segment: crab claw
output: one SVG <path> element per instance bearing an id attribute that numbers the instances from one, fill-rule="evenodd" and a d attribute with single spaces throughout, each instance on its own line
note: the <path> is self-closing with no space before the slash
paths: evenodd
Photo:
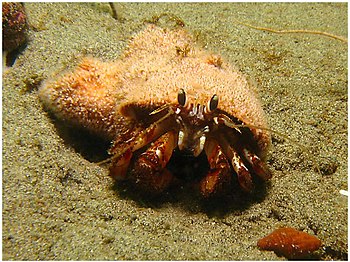
<path id="1" fill-rule="evenodd" d="M 165 168 L 170 159 L 172 155 L 173 150 L 177 145 L 176 140 L 177 140 L 176 136 L 174 132 L 167 132 L 159 138 L 143 153 L 139 156 L 136 162 L 132 173 L 132 177 L 135 181 L 136 185 L 153 194 L 161 193 L 168 187 L 172 180 L 174 176 Z"/>

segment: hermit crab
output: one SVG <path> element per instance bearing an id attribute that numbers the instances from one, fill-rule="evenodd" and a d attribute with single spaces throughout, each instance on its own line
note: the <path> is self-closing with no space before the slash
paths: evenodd
<path id="1" fill-rule="evenodd" d="M 253 85 L 234 67 L 221 58 L 198 47 L 193 39 L 183 28 L 175 29 L 165 29 L 150 24 L 143 31 L 133 37 L 126 49 L 118 60 L 111 62 L 105 62 L 92 58 L 85 58 L 73 72 L 67 72 L 58 78 L 45 81 L 39 90 L 39 95 L 45 106 L 61 118 L 84 127 L 114 142 L 110 149 L 110 175 L 117 180 L 127 179 L 146 192 L 157 193 L 163 192 L 172 182 L 175 177 L 166 167 L 174 152 L 189 154 L 195 157 L 205 154 L 209 167 L 205 174 L 198 174 L 198 189 L 204 197 L 210 197 L 221 192 L 230 185 L 233 179 L 237 179 L 238 183 L 243 190 L 249 192 L 253 190 L 253 178 L 267 180 L 272 176 L 265 164 L 265 157 L 270 142 L 270 138 L 263 110 L 255 94 Z"/>

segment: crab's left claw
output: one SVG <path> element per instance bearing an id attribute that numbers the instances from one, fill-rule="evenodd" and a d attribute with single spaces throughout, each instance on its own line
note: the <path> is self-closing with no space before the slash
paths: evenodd
<path id="1" fill-rule="evenodd" d="M 156 140 L 146 151 L 139 156 L 136 162 L 133 170 L 131 179 L 135 180 L 136 185 L 140 187 L 145 191 L 149 192 L 153 194 L 157 194 L 163 192 L 169 185 L 173 178 L 173 175 L 165 168 L 170 159 L 172 155 L 173 150 L 177 145 L 177 137 L 173 131 L 169 131 Z"/>

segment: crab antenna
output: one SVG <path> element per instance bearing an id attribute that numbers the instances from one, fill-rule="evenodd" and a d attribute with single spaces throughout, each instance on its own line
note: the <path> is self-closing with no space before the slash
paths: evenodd
<path id="1" fill-rule="evenodd" d="M 170 105 L 167 104 L 163 105 L 149 113 L 149 115 L 153 115 L 158 113 L 161 112 L 169 107 L 169 106 Z"/>
<path id="2" fill-rule="evenodd" d="M 213 119 L 216 124 L 223 124 L 230 128 L 233 128 L 240 133 L 241 133 L 240 129 L 239 128 L 243 126 L 241 124 L 237 124 L 232 121 L 229 117 L 223 114 L 221 114 L 217 117 L 214 117 Z"/>

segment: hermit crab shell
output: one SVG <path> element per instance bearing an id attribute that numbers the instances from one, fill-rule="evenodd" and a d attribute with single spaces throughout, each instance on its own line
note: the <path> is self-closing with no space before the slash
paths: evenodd
<path id="1" fill-rule="evenodd" d="M 266 128 L 266 122 L 264 113 L 251 84 L 236 68 L 226 62 L 219 56 L 205 51 L 197 46 L 194 40 L 183 28 L 173 29 L 165 29 L 149 24 L 146 29 L 133 37 L 120 59 L 113 62 L 103 62 L 97 59 L 85 58 L 73 73 L 69 73 L 58 79 L 46 81 L 40 89 L 39 94 L 44 104 L 62 118 L 70 120 L 112 139 L 116 138 L 120 133 L 134 128 L 133 124 L 125 124 L 127 118 L 132 118 L 134 123 L 143 119 L 136 113 L 132 115 L 132 110 L 124 110 L 128 108 L 141 109 L 149 113 L 161 106 L 178 103 L 177 98 L 179 90 L 184 89 L 189 103 L 205 105 L 216 94 L 219 98 L 218 108 L 234 118 L 249 126 L 258 147 L 259 155 L 264 156 L 270 142 L 270 136 Z"/>
<path id="2" fill-rule="evenodd" d="M 184 89 L 189 101 L 195 104 L 206 104 L 215 93 L 219 98 L 219 108 L 248 125 L 255 126 L 250 128 L 263 154 L 266 150 L 270 142 L 270 136 L 266 129 L 266 119 L 260 103 L 253 89 L 253 85 L 233 66 L 223 61 L 221 57 L 207 52 L 197 46 L 193 39 L 184 29 L 170 30 L 164 29 L 151 25 L 133 38 L 122 58 L 130 71 L 125 75 L 121 92 L 128 94 L 121 103 L 139 103 L 160 105 L 177 103 L 178 89 Z"/>

